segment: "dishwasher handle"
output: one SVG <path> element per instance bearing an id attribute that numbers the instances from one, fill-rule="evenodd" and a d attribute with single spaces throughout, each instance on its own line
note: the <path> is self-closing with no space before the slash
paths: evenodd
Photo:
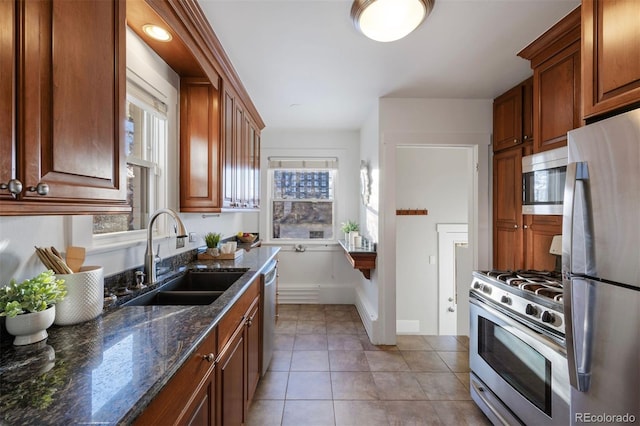
<path id="1" fill-rule="evenodd" d="M 265 285 L 268 285 L 275 281 L 275 280 L 277 276 L 277 262 L 278 261 L 274 260 L 268 266 L 263 274 L 264 276 L 264 281 Z"/>

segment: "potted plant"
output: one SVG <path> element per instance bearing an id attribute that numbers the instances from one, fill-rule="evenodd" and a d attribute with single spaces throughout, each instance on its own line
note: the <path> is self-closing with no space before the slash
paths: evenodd
<path id="1" fill-rule="evenodd" d="M 63 299 L 66 294 L 64 280 L 55 278 L 53 271 L 48 270 L 35 277 L 18 283 L 13 278 L 9 284 L 0 289 L 0 316 L 6 316 L 6 327 L 8 332 L 15 336 L 14 345 L 24 345 L 41 341 L 48 337 L 46 329 L 53 324 L 55 317 L 55 304 Z"/>
<path id="2" fill-rule="evenodd" d="M 217 256 L 218 246 L 219 243 L 221 238 L 221 234 L 220 233 L 216 233 L 208 232 L 204 237 L 205 242 L 207 246 L 208 250 L 207 250 L 210 255 Z"/>
<path id="3" fill-rule="evenodd" d="M 356 235 L 359 230 L 359 226 L 357 222 L 351 220 L 347 220 L 347 221 L 342 223 L 341 226 L 341 230 L 345 235 L 345 242 L 349 244 L 353 244 L 350 241 L 350 236 L 355 236 Z M 352 233 L 356 233 L 356 234 L 352 234 Z"/>

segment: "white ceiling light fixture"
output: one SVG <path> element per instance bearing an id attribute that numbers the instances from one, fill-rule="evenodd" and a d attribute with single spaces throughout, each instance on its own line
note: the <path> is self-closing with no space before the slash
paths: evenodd
<path id="1" fill-rule="evenodd" d="M 436 0 L 354 0 L 351 10 L 351 17 L 357 29 L 370 39 L 381 42 L 388 42 L 400 39 L 408 35 L 418 27 L 430 13 Z"/>

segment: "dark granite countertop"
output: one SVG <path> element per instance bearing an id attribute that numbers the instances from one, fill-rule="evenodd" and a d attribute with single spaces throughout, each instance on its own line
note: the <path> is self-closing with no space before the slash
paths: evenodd
<path id="1" fill-rule="evenodd" d="M 212 304 L 207 306 L 142 306 L 120 307 L 107 311 L 95 320 L 72 326 L 53 326 L 48 329 L 49 337 L 45 341 L 21 347 L 12 346 L 12 338 L 5 331 L 0 342 L 0 423 L 11 425 L 38 424 L 66 425 L 75 424 L 129 424 L 138 416 L 191 354 L 230 306 L 245 290 L 248 284 L 279 251 L 279 247 L 259 247 L 234 260 L 220 261 L 195 261 L 189 267 L 226 268 L 232 267 L 250 268 L 246 273 Z"/>

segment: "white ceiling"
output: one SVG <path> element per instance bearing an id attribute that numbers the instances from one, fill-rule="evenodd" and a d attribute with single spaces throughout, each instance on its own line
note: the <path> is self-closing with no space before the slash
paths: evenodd
<path id="1" fill-rule="evenodd" d="M 359 129 L 379 97 L 492 99 L 532 74 L 529 62 L 517 57 L 517 53 L 578 5 L 580 0 L 437 0 L 433 11 L 421 27 L 404 39 L 390 43 L 380 43 L 367 39 L 356 31 L 350 19 L 351 0 L 198 0 L 201 6 L 267 126 L 274 128 L 312 128 Z"/>

